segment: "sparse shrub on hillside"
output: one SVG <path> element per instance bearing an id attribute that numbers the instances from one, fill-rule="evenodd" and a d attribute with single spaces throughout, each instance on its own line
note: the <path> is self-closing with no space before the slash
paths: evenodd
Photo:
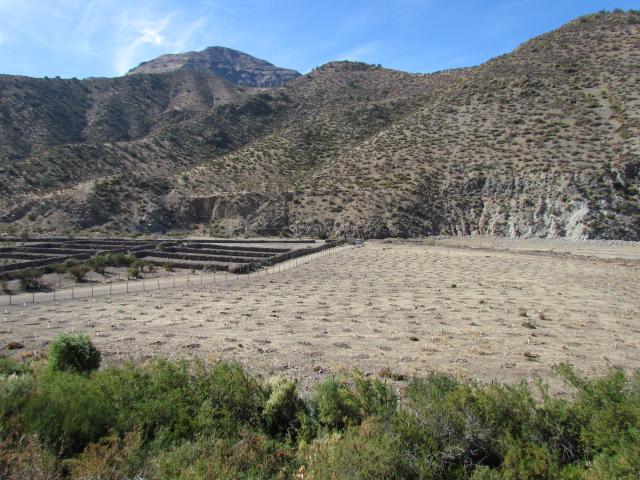
<path id="1" fill-rule="evenodd" d="M 60 372 L 64 371 L 68 372 L 85 373 L 89 372 L 98 368 L 100 364 L 101 358 L 100 352 L 96 349 L 88 335 L 79 333 L 77 334 L 64 334 L 60 335 L 53 340 L 49 348 L 48 357 L 48 366 L 50 370 Z"/>

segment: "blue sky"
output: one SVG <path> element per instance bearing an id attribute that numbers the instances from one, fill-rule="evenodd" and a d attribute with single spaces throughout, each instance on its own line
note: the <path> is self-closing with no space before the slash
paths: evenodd
<path id="1" fill-rule="evenodd" d="M 86 77 L 93 76 L 118 76 L 141 62 L 166 53 L 175 53 L 219 45 L 241 50 L 279 65 L 304 72 L 332 60 L 349 59 L 381 64 L 386 67 L 415 72 L 428 72 L 450 68 L 475 65 L 512 50 L 525 40 L 558 27 L 576 16 L 604 9 L 640 9 L 640 0 L 593 1 L 587 0 L 258 0 L 0 0 L 0 73 L 36 76 Z"/>

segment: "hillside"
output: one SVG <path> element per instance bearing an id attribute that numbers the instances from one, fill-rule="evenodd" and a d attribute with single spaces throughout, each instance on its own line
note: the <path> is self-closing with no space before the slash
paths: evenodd
<path id="1" fill-rule="evenodd" d="M 640 239 L 640 13 L 594 14 L 575 20 L 557 30 L 527 42 L 513 52 L 476 67 L 425 75 L 409 74 L 357 63 L 333 62 L 274 89 L 252 92 L 209 73 L 186 70 L 85 81 L 3 77 L 0 81 L 0 161 L 3 196 L 0 202 L 0 224 L 5 231 L 27 228 L 32 233 L 82 230 L 100 232 L 161 232 L 200 229 L 217 234 L 251 232 L 266 234 L 401 236 L 478 233 L 513 236 Z"/>
<path id="2" fill-rule="evenodd" d="M 239 101 L 252 91 L 232 84 L 218 77 L 190 71 L 169 74 L 83 80 L 45 79 L 0 75 L 0 155 L 3 160 L 18 160 L 30 155 L 34 149 L 62 144 L 99 143 L 136 140 L 147 135 L 161 123 L 171 123 L 183 113 L 205 112 L 216 106 Z"/>
<path id="3" fill-rule="evenodd" d="M 289 69 L 279 68 L 270 63 L 239 51 L 222 47 L 210 47 L 202 51 L 163 55 L 153 60 L 143 63 L 128 72 L 128 75 L 139 74 L 162 73 L 177 71 L 196 71 L 214 74 L 232 83 L 244 86 L 266 88 L 278 87 L 300 76 L 299 72 Z"/>

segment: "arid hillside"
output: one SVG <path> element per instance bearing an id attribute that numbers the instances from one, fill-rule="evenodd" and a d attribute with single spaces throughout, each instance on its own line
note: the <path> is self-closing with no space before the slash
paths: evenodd
<path id="1" fill-rule="evenodd" d="M 513 52 L 476 67 L 424 75 L 410 74 L 358 63 L 333 62 L 276 88 L 254 91 L 205 72 L 181 69 L 169 73 L 139 74 L 114 79 L 67 80 L 2 77 L 0 83 L 0 229 L 36 233 L 75 231 L 106 233 L 134 232 L 203 231 L 215 234 L 257 233 L 262 234 L 400 236 L 479 233 L 509 236 L 640 239 L 640 13 L 618 12 L 581 17 L 557 30 L 527 42 Z"/>

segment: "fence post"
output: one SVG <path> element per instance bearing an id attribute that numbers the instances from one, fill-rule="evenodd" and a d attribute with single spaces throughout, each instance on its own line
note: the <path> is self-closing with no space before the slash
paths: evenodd
<path id="1" fill-rule="evenodd" d="M 160 286 L 159 277 L 157 277 L 157 280 L 158 290 L 160 290 Z"/>
<path id="2" fill-rule="evenodd" d="M 12 296 L 13 295 L 9 294 L 9 305 L 12 305 Z"/>
<path id="3" fill-rule="evenodd" d="M 35 292 L 32 292 L 32 303 L 35 304 Z"/>
<path id="4" fill-rule="evenodd" d="M 72 299 L 75 299 L 74 287 L 72 285 L 71 291 L 72 289 Z"/>
<path id="5" fill-rule="evenodd" d="M 56 300 L 56 292 L 54 288 L 53 293 L 53 299 L 55 303 Z"/>
<path id="6" fill-rule="evenodd" d="M 213 284 L 215 284 L 215 272 L 216 272 L 214 269 L 213 274 Z"/>
<path id="7" fill-rule="evenodd" d="M 94 297 L 94 287 L 95 286 L 91 285 L 91 295 L 93 299 Z"/>
<path id="8" fill-rule="evenodd" d="M 143 277 L 143 292 L 147 291 L 146 290 L 145 280 Z"/>
<path id="9" fill-rule="evenodd" d="M 109 286 L 109 295 L 111 298 L 112 292 L 112 283 L 110 283 Z"/>
<path id="10" fill-rule="evenodd" d="M 202 287 L 203 283 L 203 271 L 201 271 L 200 280 L 200 284 Z"/>
<path id="11" fill-rule="evenodd" d="M 126 283 L 126 292 L 128 295 L 129 291 L 129 280 L 127 280 Z"/>

